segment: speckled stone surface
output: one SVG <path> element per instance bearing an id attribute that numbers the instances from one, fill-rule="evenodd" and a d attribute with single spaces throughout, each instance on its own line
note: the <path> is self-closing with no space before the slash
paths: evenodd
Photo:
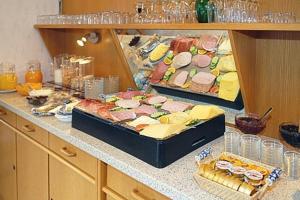
<path id="1" fill-rule="evenodd" d="M 208 193 L 202 189 L 196 183 L 193 179 L 193 175 L 197 169 L 194 161 L 194 156 L 200 151 L 199 149 L 189 154 L 163 169 L 157 169 L 124 152 L 86 134 L 80 131 L 71 128 L 71 124 L 67 123 L 59 122 L 55 117 L 35 117 L 30 112 L 31 108 L 27 103 L 26 99 L 14 93 L 12 94 L 0 94 L 0 105 L 14 112 L 28 120 L 39 125 L 41 127 L 60 138 L 70 143 L 102 161 L 110 165 L 159 192 L 175 200 L 209 200 L 220 199 L 213 195 Z M 300 200 L 300 181 L 288 181 L 283 179 L 269 192 L 266 195 L 264 199 L 269 200 L 281 199 L 284 200 Z M 215 153 L 221 152 L 223 148 L 223 138 L 220 138 L 206 145 L 207 146 L 212 146 Z"/>

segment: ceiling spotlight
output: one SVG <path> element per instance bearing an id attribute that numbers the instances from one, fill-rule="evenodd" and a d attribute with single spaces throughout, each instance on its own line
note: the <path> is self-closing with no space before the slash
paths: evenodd
<path id="1" fill-rule="evenodd" d="M 77 40 L 77 44 L 82 47 L 85 46 L 86 43 L 89 42 L 93 44 L 97 44 L 101 39 L 101 35 L 99 33 L 95 32 L 90 32 L 92 33 L 85 34 L 82 38 Z"/>

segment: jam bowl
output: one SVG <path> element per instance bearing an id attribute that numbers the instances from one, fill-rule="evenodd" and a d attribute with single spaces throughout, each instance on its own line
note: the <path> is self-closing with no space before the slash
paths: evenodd
<path id="1" fill-rule="evenodd" d="M 259 116 L 256 114 L 248 113 L 240 113 L 242 114 L 237 114 L 235 117 L 235 123 L 238 129 L 242 131 L 243 133 L 248 134 L 257 134 L 261 132 L 266 126 L 266 120 L 260 120 Z"/>

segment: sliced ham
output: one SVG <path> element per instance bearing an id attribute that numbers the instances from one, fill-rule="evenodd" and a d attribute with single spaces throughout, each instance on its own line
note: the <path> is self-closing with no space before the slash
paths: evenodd
<path id="1" fill-rule="evenodd" d="M 193 57 L 192 60 L 192 64 L 195 66 L 202 68 L 208 67 L 210 65 L 211 61 L 211 57 L 207 55 L 197 55 Z"/>
<path id="2" fill-rule="evenodd" d="M 176 69 L 186 66 L 190 64 L 192 60 L 192 54 L 189 52 L 183 52 L 181 53 L 180 53 L 173 58 L 173 64 L 172 64 Z"/>
<path id="3" fill-rule="evenodd" d="M 193 106 L 192 104 L 178 101 L 167 101 L 162 105 L 161 109 L 168 111 L 171 113 L 180 112 L 182 112 L 192 107 Z"/>
<path id="4" fill-rule="evenodd" d="M 143 105 L 140 106 L 134 110 L 136 114 L 143 114 L 150 115 L 158 111 L 152 106 L 143 104 Z"/>
<path id="5" fill-rule="evenodd" d="M 192 83 L 190 89 L 197 92 L 208 92 L 214 83 L 216 76 L 212 75 L 214 74 L 203 72 L 198 72 L 192 79 Z"/>
<path id="6" fill-rule="evenodd" d="M 189 73 L 190 72 L 185 71 L 181 71 L 175 78 L 173 83 L 175 86 L 182 87 L 185 83 L 188 77 Z"/>
<path id="7" fill-rule="evenodd" d="M 132 99 L 132 97 L 144 95 L 144 93 L 140 91 L 128 91 L 124 92 L 120 92 L 118 95 L 119 98 L 126 99 Z"/>
<path id="8" fill-rule="evenodd" d="M 132 108 L 136 108 L 140 106 L 140 102 L 137 100 L 128 99 L 125 99 L 121 100 L 117 100 L 119 101 L 115 102 L 116 106 L 120 106 L 119 107 L 127 109 Z"/>
<path id="9" fill-rule="evenodd" d="M 152 96 L 154 97 L 150 97 L 145 100 L 145 103 L 152 105 L 155 104 L 159 104 L 163 103 L 167 101 L 167 97 L 161 96 Z"/>
<path id="10" fill-rule="evenodd" d="M 110 112 L 111 118 L 115 121 L 119 122 L 120 121 L 131 120 L 136 118 L 136 115 L 134 111 L 132 110 L 124 110 L 120 111 L 116 111 Z"/>
<path id="11" fill-rule="evenodd" d="M 150 80 L 151 83 L 156 83 L 160 82 L 167 70 L 169 66 L 164 63 L 165 62 L 160 62 L 156 67 L 152 74 L 152 76 Z"/>
<path id="12" fill-rule="evenodd" d="M 215 51 L 217 46 L 218 40 L 219 39 L 215 36 L 209 35 L 205 35 L 201 37 L 202 47 L 204 49 L 208 51 Z"/>

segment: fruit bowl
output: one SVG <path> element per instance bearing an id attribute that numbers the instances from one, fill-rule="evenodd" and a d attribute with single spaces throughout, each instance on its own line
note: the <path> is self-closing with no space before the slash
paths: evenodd
<path id="1" fill-rule="evenodd" d="M 240 113 L 242 114 L 237 114 L 235 117 L 235 123 L 238 129 L 242 131 L 243 133 L 248 134 L 257 134 L 261 132 L 266 126 L 266 120 L 260 120 L 258 115 L 250 113 L 246 114 L 247 113 Z"/>

